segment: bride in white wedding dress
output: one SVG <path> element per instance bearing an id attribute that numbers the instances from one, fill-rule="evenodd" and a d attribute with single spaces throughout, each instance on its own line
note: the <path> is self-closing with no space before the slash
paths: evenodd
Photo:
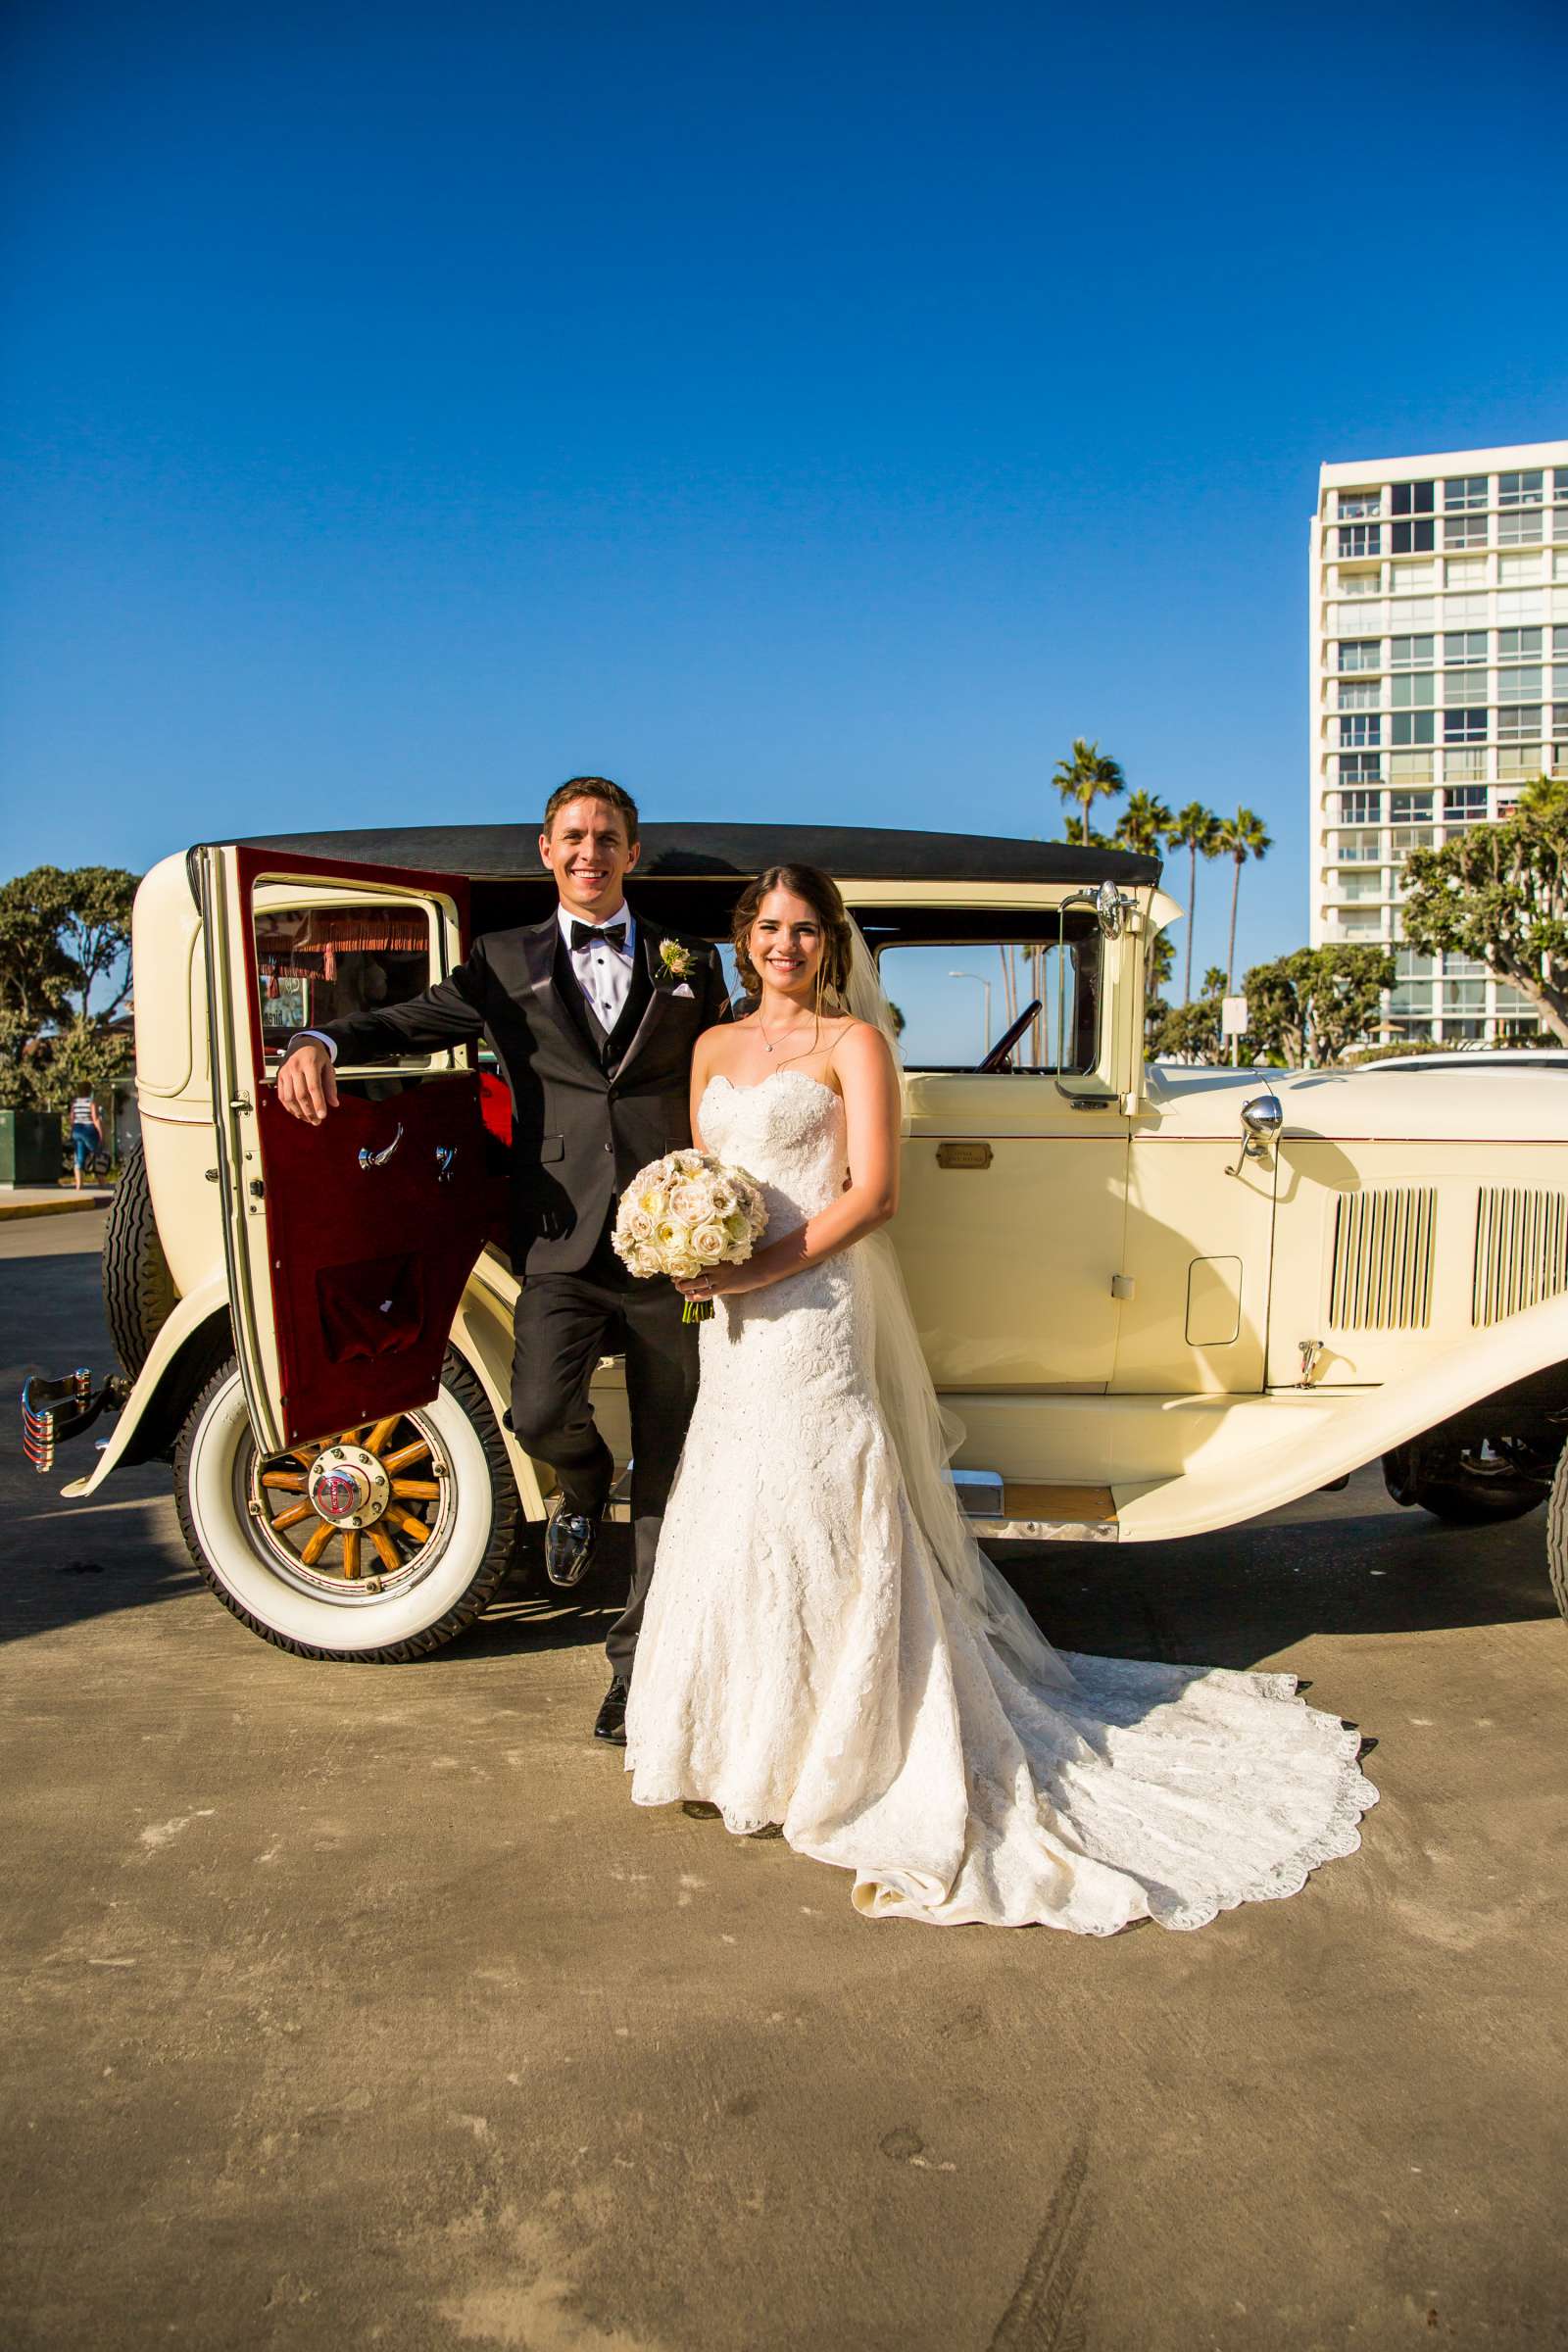
<path id="1" fill-rule="evenodd" d="M 887 1039 L 874 1024 L 823 1011 L 867 961 L 832 882 L 810 868 L 785 866 L 759 877 L 736 909 L 736 955 L 758 1009 L 701 1039 L 693 1067 L 693 1130 L 700 1147 L 745 1168 L 765 1187 L 769 1237 L 751 1262 L 680 1287 L 717 1302 L 701 1331 L 701 1388 L 663 1527 L 628 1700 L 626 1764 L 637 1804 L 703 1803 L 741 1836 L 776 1826 L 796 1850 L 854 1873 L 853 1903 L 869 1919 L 1046 1926 L 1103 1936 L 1141 1919 L 1192 1930 L 1238 1903 L 1296 1893 L 1315 1864 L 1352 1851 L 1376 1789 L 1358 1771 L 1358 1736 L 1296 1697 L 1296 1678 L 1056 1653 L 967 1534 L 946 1469 L 942 1426 L 883 1224 L 896 1208 L 901 1116 L 898 1071 Z"/>

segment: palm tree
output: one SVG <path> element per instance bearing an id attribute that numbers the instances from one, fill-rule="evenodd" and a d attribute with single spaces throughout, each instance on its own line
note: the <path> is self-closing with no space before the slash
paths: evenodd
<path id="1" fill-rule="evenodd" d="M 1174 820 L 1170 808 L 1157 797 L 1140 788 L 1130 796 L 1115 824 L 1113 839 L 1132 851 L 1157 857 Z"/>
<path id="2" fill-rule="evenodd" d="M 1239 886 L 1243 864 L 1250 858 L 1261 860 L 1273 845 L 1261 819 L 1249 808 L 1239 808 L 1234 818 L 1220 820 L 1217 830 L 1219 854 L 1229 856 L 1234 861 L 1233 889 L 1224 993 L 1231 994 L 1234 966 Z"/>
<path id="3" fill-rule="evenodd" d="M 1192 959 L 1196 919 L 1196 888 L 1197 862 L 1200 853 L 1208 860 L 1217 853 L 1218 821 L 1213 812 L 1195 801 L 1179 811 L 1168 833 L 1171 848 L 1188 848 L 1190 857 L 1189 929 L 1186 942 L 1184 965 L 1184 1001 L 1191 1002 Z"/>
<path id="4" fill-rule="evenodd" d="M 1078 800 L 1080 806 L 1081 839 L 1087 842 L 1092 836 L 1090 809 L 1096 798 L 1117 796 L 1124 790 L 1125 778 L 1119 763 L 1100 752 L 1098 741 L 1090 743 L 1074 738 L 1071 760 L 1057 761 L 1053 781 L 1064 801 Z"/>

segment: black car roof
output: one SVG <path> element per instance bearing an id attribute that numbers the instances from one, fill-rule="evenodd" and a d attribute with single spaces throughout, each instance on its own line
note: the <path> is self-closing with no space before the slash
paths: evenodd
<path id="1" fill-rule="evenodd" d="M 853 827 L 653 823 L 643 826 L 638 877 L 750 877 L 773 863 L 791 861 L 817 865 L 838 876 L 871 880 L 1098 884 L 1103 878 L 1125 888 L 1155 884 L 1162 868 L 1157 858 L 1115 848 L 1015 838 Z M 538 826 L 477 826 L 372 829 L 250 837 L 238 846 L 342 862 L 415 866 L 485 878 L 539 877 L 545 872 L 537 852 Z"/>

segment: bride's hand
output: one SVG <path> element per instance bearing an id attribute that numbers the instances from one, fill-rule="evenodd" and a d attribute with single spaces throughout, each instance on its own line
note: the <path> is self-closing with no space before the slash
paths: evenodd
<path id="1" fill-rule="evenodd" d="M 757 1286 L 746 1279 L 748 1267 L 728 1264 L 718 1264 L 704 1270 L 699 1276 L 689 1279 L 673 1278 L 675 1287 L 685 1298 L 695 1300 L 709 1300 L 721 1296 L 737 1294 Z"/>

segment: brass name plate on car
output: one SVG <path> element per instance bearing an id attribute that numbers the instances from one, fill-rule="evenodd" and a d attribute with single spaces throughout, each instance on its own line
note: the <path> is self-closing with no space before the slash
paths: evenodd
<path id="1" fill-rule="evenodd" d="M 988 1168 L 994 1159 L 993 1146 L 987 1140 L 966 1141 L 948 1140 L 938 1144 L 937 1154 L 938 1165 L 944 1168 Z"/>

